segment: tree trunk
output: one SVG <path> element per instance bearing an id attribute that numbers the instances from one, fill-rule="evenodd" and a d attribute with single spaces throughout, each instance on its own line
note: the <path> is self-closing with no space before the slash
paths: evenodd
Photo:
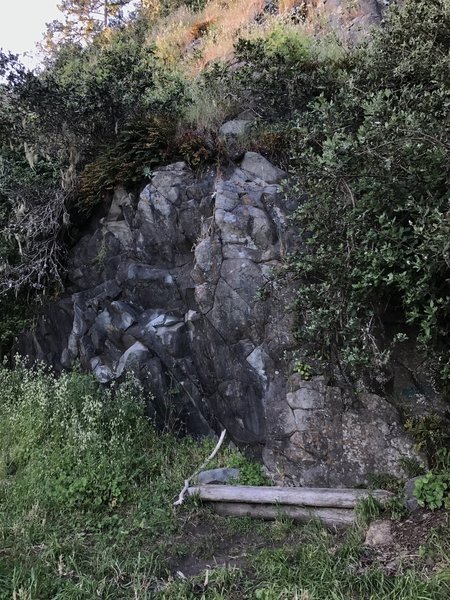
<path id="1" fill-rule="evenodd" d="M 295 521 L 304 523 L 314 519 L 319 519 L 327 527 L 339 529 L 351 526 L 355 520 L 355 515 L 354 511 L 350 509 L 328 508 L 304 508 L 288 505 L 276 505 L 237 503 L 216 502 L 211 502 L 207 504 L 217 513 L 223 516 L 242 517 L 251 517 L 272 520 L 285 516 Z"/>
<path id="2" fill-rule="evenodd" d="M 199 495 L 200 499 L 212 502 L 219 502 L 282 505 L 305 507 L 342 508 L 353 509 L 359 500 L 371 496 L 383 504 L 393 495 L 389 492 L 378 490 L 373 491 L 352 489 L 338 489 L 291 487 L 236 486 L 224 485 L 210 485 L 208 486 L 198 486 L 190 487 L 188 491 L 189 495 Z"/>

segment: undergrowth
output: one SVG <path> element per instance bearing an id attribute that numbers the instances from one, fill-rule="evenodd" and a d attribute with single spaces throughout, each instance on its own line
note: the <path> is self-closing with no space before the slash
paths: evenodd
<path id="1" fill-rule="evenodd" d="M 29 370 L 20 365 L 14 370 L 0 368 L 0 600 L 71 600 L 99 598 L 106 600 L 134 598 L 189 599 L 291 599 L 358 598 L 412 600 L 438 600 L 449 597 L 449 580 L 445 574 L 449 564 L 440 540 L 443 535 L 436 533 L 423 552 L 438 556 L 439 570 L 433 575 L 409 569 L 389 576 L 375 564 L 365 568 L 361 529 L 357 528 L 338 538 L 315 523 L 300 529 L 283 516 L 273 524 L 213 517 L 193 499 L 177 511 L 172 504 L 187 477 L 212 450 L 215 440 L 197 441 L 157 432 L 144 414 L 145 397 L 138 383 L 132 379 L 111 387 L 100 386 L 92 377 L 73 371 L 57 378 L 44 368 Z M 177 581 L 173 564 L 191 554 L 200 565 L 213 565 L 218 543 L 227 542 L 227 553 L 233 554 L 237 536 L 257 543 L 253 552 L 244 551 L 246 565 L 225 569 L 210 568 L 207 575 Z M 239 466 L 244 484 L 264 484 L 259 465 L 250 462 L 235 450 L 226 449 L 212 466 Z M 359 513 L 366 520 L 378 515 L 377 506 L 367 503 Z M 212 531 L 206 537 L 194 539 L 189 531 L 192 526 Z"/>
<path id="2" fill-rule="evenodd" d="M 136 597 L 134 590 L 150 592 L 158 578 L 168 574 L 164 554 L 165 539 L 178 530 L 195 508 L 195 501 L 180 513 L 176 512 L 173 503 L 185 480 L 213 449 L 214 440 L 198 442 L 188 437 L 180 439 L 169 433 L 158 433 L 145 415 L 145 398 L 138 382 L 131 378 L 119 385 L 101 386 L 90 376 L 77 372 L 66 373 L 58 377 L 44 367 L 30 370 L 20 365 L 15 369 L 0 368 L 0 599 L 18 598 L 37 599 L 51 598 Z M 249 472 L 254 478 L 260 467 L 249 462 L 235 451 L 227 450 L 226 459 L 242 467 L 243 482 L 252 483 L 246 476 Z M 212 467 L 228 463 L 215 462 Z"/>

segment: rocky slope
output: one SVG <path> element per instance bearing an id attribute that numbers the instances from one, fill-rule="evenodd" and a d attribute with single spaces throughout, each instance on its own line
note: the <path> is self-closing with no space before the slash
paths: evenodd
<path id="1" fill-rule="evenodd" d="M 369 473 L 383 472 L 398 473 L 400 458 L 414 456 L 412 444 L 402 427 L 398 410 L 382 397 L 368 393 L 350 397 L 343 388 L 329 385 L 324 375 L 306 380 L 293 371 L 293 363 L 286 358 L 294 347 L 289 306 L 296 289 L 275 284 L 272 275 L 296 242 L 287 217 L 292 208 L 279 188 L 285 174 L 260 155 L 247 152 L 240 165 L 224 173 L 212 169 L 198 179 L 183 162 L 159 168 L 137 197 L 117 188 L 106 215 L 92 219 L 87 232 L 71 252 L 67 295 L 46 308 L 35 330 L 22 334 L 16 349 L 33 360 L 43 360 L 58 369 L 69 368 L 76 362 L 94 373 L 100 382 L 109 383 L 133 369 L 149 392 L 147 400 L 149 414 L 161 424 L 176 421 L 193 434 L 207 434 L 224 426 L 234 441 L 260 455 L 276 480 L 304 485 L 331 486 L 354 485 L 365 481 Z"/>

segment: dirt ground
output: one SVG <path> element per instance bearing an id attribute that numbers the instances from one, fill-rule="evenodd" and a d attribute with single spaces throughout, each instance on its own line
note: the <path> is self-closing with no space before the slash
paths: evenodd
<path id="1" fill-rule="evenodd" d="M 274 542 L 268 541 L 267 536 L 262 534 L 258 528 L 244 527 L 242 531 L 235 531 L 225 528 L 223 520 L 207 513 L 203 518 L 199 517 L 194 523 L 188 523 L 181 534 L 174 539 L 172 544 L 173 554 L 168 561 L 173 577 L 192 577 L 200 574 L 208 570 L 220 567 L 244 567 L 248 556 L 256 553 L 265 548 L 274 547 Z"/>
<path id="2" fill-rule="evenodd" d="M 232 567 L 245 568 L 248 557 L 263 549 L 299 544 L 302 525 L 292 525 L 284 530 L 271 523 L 238 520 L 225 520 L 205 510 L 198 513 L 193 521 L 187 522 L 181 533 L 172 539 L 167 549 L 169 553 L 169 567 L 173 578 L 189 578 L 219 567 Z M 389 574 L 399 573 L 413 565 L 430 571 L 438 568 L 437 559 L 433 550 L 433 535 L 437 535 L 439 540 L 448 539 L 450 549 L 450 511 L 429 512 L 424 510 L 416 510 L 407 517 L 399 521 L 390 521 L 390 535 L 387 543 L 375 546 L 363 545 L 359 568 L 361 571 L 376 562 Z M 336 533 L 336 542 L 338 545 L 343 533 Z"/>
<path id="3" fill-rule="evenodd" d="M 450 551 L 450 512 L 442 510 L 431 512 L 424 510 L 416 510 L 403 519 L 391 522 L 391 540 L 388 544 L 373 548 L 365 548 L 366 555 L 364 562 L 369 565 L 375 560 L 389 573 L 400 572 L 413 565 L 429 570 L 434 570 L 438 568 L 438 564 L 441 553 L 438 549 L 437 543 L 442 547 L 446 539 L 448 548 Z"/>

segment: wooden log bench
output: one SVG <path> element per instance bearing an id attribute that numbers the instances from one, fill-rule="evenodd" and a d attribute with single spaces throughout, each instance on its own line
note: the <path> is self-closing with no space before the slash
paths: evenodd
<path id="1" fill-rule="evenodd" d="M 247 516 L 264 519 L 272 520 L 284 515 L 298 522 L 306 522 L 312 519 L 317 518 L 327 526 L 333 528 L 341 528 L 350 526 L 355 520 L 355 507 L 359 501 L 370 496 L 383 505 L 394 495 L 387 491 L 379 490 L 290 487 L 242 486 L 220 485 L 205 485 L 188 487 L 188 495 L 197 496 L 219 514 L 226 516 L 242 517 Z"/>

